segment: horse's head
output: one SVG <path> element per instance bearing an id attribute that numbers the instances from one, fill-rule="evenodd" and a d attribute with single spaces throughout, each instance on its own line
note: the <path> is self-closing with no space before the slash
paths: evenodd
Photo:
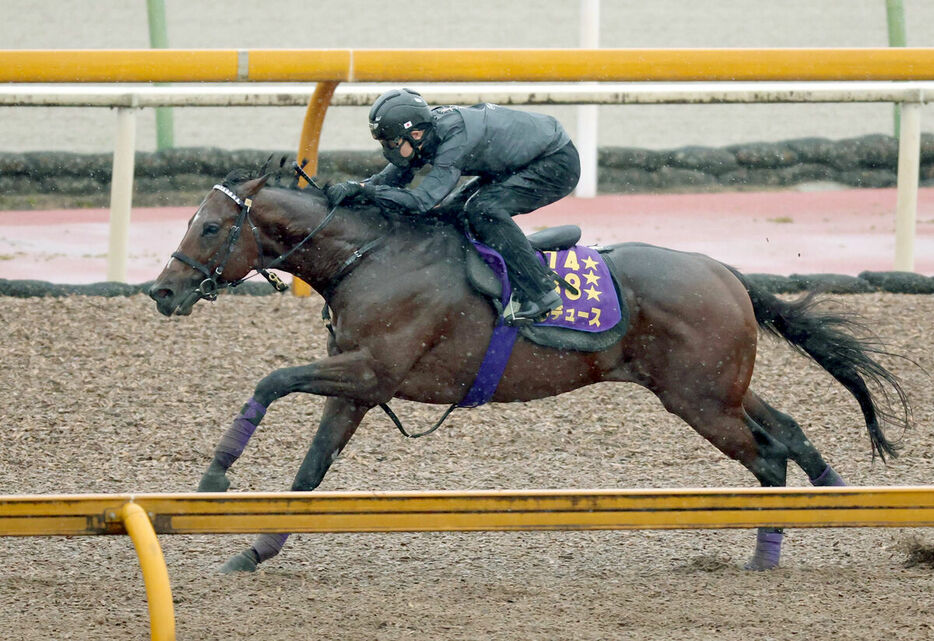
<path id="1" fill-rule="evenodd" d="M 260 256 L 259 242 L 250 215 L 253 197 L 266 183 L 268 175 L 234 186 L 216 185 L 206 197 L 189 222 L 187 231 L 180 244 L 150 289 L 148 294 L 156 301 L 158 310 L 166 316 L 190 314 L 193 305 L 202 298 L 213 300 L 219 288 L 242 279 L 254 269 Z"/>

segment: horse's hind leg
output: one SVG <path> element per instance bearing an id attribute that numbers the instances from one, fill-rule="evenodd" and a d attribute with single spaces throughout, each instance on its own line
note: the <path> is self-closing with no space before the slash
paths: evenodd
<path id="1" fill-rule="evenodd" d="M 845 482 L 824 459 L 806 436 L 798 423 L 790 416 L 775 409 L 751 390 L 747 390 L 743 404 L 747 414 L 773 437 L 784 444 L 789 449 L 789 456 L 807 475 L 813 486 L 844 486 Z"/>
<path id="2" fill-rule="evenodd" d="M 785 486 L 789 449 L 783 442 L 777 439 L 748 414 L 742 405 L 730 407 L 718 398 L 706 402 L 694 400 L 691 404 L 675 400 L 669 395 L 662 395 L 661 399 L 668 410 L 680 416 L 699 433 L 729 457 L 742 463 L 757 479 L 763 487 L 781 487 Z M 761 570 L 772 569 L 778 566 L 783 535 L 780 528 L 758 528 L 756 551 L 744 567 L 751 570 Z"/>
<path id="3" fill-rule="evenodd" d="M 664 394 L 661 399 L 666 408 L 683 419 L 700 434 L 726 455 L 744 465 L 764 487 L 781 487 L 785 485 L 788 448 L 780 441 L 776 439 L 747 414 L 742 405 L 726 407 L 720 399 L 712 399 L 707 401 L 692 399 L 690 403 L 674 402 L 670 395 Z"/>
<path id="4" fill-rule="evenodd" d="M 767 430 L 744 409 L 744 422 L 761 446 L 760 455 L 770 458 L 771 465 L 782 469 L 781 484 L 774 484 L 772 479 L 755 474 L 763 487 L 782 487 L 786 485 L 787 461 L 790 456 L 790 450 L 784 441 L 777 438 Z M 783 538 L 783 529 L 774 527 L 761 527 L 757 529 L 756 545 L 753 554 L 743 567 L 748 570 L 761 571 L 777 568 L 780 561 Z"/>
<path id="5" fill-rule="evenodd" d="M 804 470 L 813 485 L 846 485 L 843 481 L 825 461 L 794 419 L 772 407 L 751 390 L 747 390 L 743 402 L 747 420 L 759 430 L 763 430 L 772 438 L 786 447 L 789 457 Z M 745 567 L 754 570 L 763 570 L 775 568 L 779 563 L 783 533 L 782 528 L 758 528 L 756 550 Z"/>

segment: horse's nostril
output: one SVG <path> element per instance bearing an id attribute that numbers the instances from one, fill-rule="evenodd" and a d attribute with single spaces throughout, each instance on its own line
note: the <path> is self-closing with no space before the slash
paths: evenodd
<path id="1" fill-rule="evenodd" d="M 149 296 L 153 299 L 157 301 L 166 299 L 172 296 L 173 292 L 171 289 L 163 287 L 154 287 L 156 286 L 150 288 L 149 292 Z"/>

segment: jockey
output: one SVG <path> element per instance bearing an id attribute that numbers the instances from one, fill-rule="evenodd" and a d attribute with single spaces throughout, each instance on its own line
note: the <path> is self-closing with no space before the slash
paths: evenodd
<path id="1" fill-rule="evenodd" d="M 511 320 L 535 321 L 562 304 L 550 271 L 540 263 L 524 234 L 511 217 L 533 211 L 568 195 L 578 183 L 580 168 L 578 152 L 560 123 L 551 116 L 514 110 L 487 103 L 469 107 L 443 106 L 430 109 L 419 94 L 407 88 L 385 92 L 374 103 L 369 113 L 370 134 L 381 144 L 383 156 L 390 162 L 383 170 L 362 182 L 350 181 L 328 186 L 327 195 L 332 206 L 361 193 L 380 206 L 416 214 L 426 214 L 450 195 L 460 205 L 477 239 L 502 254 L 521 305 Z M 424 165 L 432 166 L 416 188 L 405 188 Z M 465 188 L 452 195 L 461 176 L 477 176 Z"/>

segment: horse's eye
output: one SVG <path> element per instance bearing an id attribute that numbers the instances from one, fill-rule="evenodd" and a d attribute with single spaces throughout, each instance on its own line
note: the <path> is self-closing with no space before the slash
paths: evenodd
<path id="1" fill-rule="evenodd" d="M 206 223 L 202 230 L 202 236 L 209 236 L 216 235 L 220 229 L 220 225 L 216 223 Z"/>

